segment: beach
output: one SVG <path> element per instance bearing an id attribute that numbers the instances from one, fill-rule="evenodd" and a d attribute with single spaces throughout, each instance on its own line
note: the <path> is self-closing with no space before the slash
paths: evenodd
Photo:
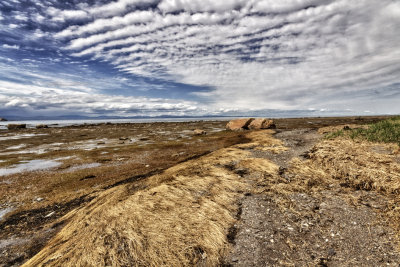
<path id="1" fill-rule="evenodd" d="M 112 218 L 119 222 L 113 229 L 122 235 L 136 227 L 128 223 L 122 227 L 122 219 L 133 220 L 128 214 L 143 214 L 136 219 L 156 226 L 144 236 L 150 238 L 158 227 L 157 220 L 163 220 L 166 226 L 158 233 L 178 247 L 193 246 L 186 256 L 165 255 L 165 262 L 151 254 L 153 247 L 136 255 L 145 263 L 151 260 L 164 266 L 183 261 L 187 265 L 206 265 L 227 264 L 238 266 L 266 264 L 278 264 L 284 257 L 289 265 L 292 261 L 291 250 L 296 249 L 296 257 L 306 264 L 330 261 L 338 263 L 350 262 L 351 253 L 345 253 L 344 240 L 351 237 L 345 235 L 332 246 L 323 246 L 328 238 L 325 228 L 338 229 L 344 225 L 348 231 L 363 233 L 364 226 L 356 221 L 360 218 L 371 225 L 376 218 L 376 208 L 391 199 L 359 185 L 329 178 L 326 170 L 323 179 L 312 172 L 307 174 L 299 166 L 308 165 L 315 146 L 324 139 L 318 129 L 348 125 L 362 125 L 378 121 L 386 117 L 334 117 L 318 118 L 275 119 L 276 129 L 257 131 L 226 131 L 226 121 L 156 122 L 146 123 L 97 123 L 38 129 L 0 130 L 0 192 L 2 196 L 0 206 L 0 264 L 7 266 L 19 266 L 43 249 L 28 265 L 33 266 L 46 261 L 56 249 L 65 250 L 74 239 L 65 232 L 72 227 L 80 228 L 83 221 L 92 221 L 94 206 L 100 221 L 109 216 L 104 211 L 125 203 Z M 353 242 L 373 241 L 389 254 L 384 260 L 390 263 L 399 259 L 395 247 L 397 241 L 391 240 L 393 246 L 384 246 L 396 230 L 381 220 L 378 231 Z M 322 217 L 333 216 L 332 209 L 345 215 L 327 224 L 314 221 L 317 215 L 308 213 L 318 206 Z M 314 259 L 307 258 L 306 247 L 298 245 L 307 240 L 312 241 L 311 235 L 317 240 L 313 249 Z M 133 237 L 128 235 L 112 241 L 113 245 L 124 244 L 135 250 L 135 246 L 124 239 Z M 193 232 L 204 233 L 203 238 L 218 231 L 212 246 Z M 368 247 L 359 248 L 355 263 L 361 263 L 365 253 L 373 248 Z M 93 221 L 88 231 L 94 235 L 104 229 Z M 362 198 L 364 204 L 346 204 L 349 196 Z M 305 224 L 311 229 L 306 237 L 297 233 Z M 182 225 L 176 230 L 177 236 L 171 236 L 167 228 Z M 89 263 L 96 264 L 102 256 L 95 254 Z M 378 249 L 371 259 L 371 263 L 377 263 Z M 298 212 L 289 214 L 286 205 Z M 302 179 L 308 174 L 311 180 L 303 183 Z M 258 242 L 260 249 L 255 251 L 252 246 Z M 272 218 L 272 222 L 264 227 L 259 227 Z M 341 145 L 332 143 L 332 151 Z M 361 205 L 365 210 L 368 216 L 360 212 Z M 171 212 L 182 216 L 168 217 Z M 376 153 L 388 151 L 385 146 Z M 271 238 L 276 231 L 284 233 Z M 126 260 L 135 265 L 130 255 Z M 353 212 L 339 211 L 344 207 Z M 196 128 L 202 130 L 202 134 L 195 133 Z M 69 259 L 71 267 L 77 261 Z M 282 251 L 279 255 L 274 252 L 278 248 Z M 82 238 L 93 238 L 82 233 Z M 334 255 L 343 255 L 342 261 Z M 214 220 L 216 229 L 209 223 Z M 179 221 L 186 219 L 189 224 Z M 136 233 L 138 240 L 143 237 Z M 184 239 L 180 234 L 189 236 Z"/>

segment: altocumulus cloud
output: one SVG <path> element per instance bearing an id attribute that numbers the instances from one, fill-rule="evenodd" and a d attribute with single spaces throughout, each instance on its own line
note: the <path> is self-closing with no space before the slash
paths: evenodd
<path id="1" fill-rule="evenodd" d="M 0 36 L 3 41 L 0 48 L 0 100 L 1 110 L 23 110 L 40 113 L 52 112 L 67 113 L 73 111 L 94 115 L 107 114 L 126 116 L 135 115 L 184 115 L 227 114 L 267 110 L 299 110 L 320 111 L 328 115 L 339 111 L 361 114 L 365 111 L 376 113 L 400 113 L 400 87 L 400 2 L 389 0 L 257 0 L 118 0 L 114 1 L 94 0 L 84 2 L 71 0 L 63 2 L 50 0 L 42 1 L 4 0 L 0 5 Z"/>

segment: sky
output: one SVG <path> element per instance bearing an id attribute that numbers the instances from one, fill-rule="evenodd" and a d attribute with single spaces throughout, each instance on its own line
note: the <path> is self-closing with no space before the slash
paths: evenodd
<path id="1" fill-rule="evenodd" d="M 363 115 L 400 113 L 400 0 L 132 0 L 62 0 L 0 0 L 0 117 L 20 116 L 24 117 L 76 115 L 87 116 L 162 116 L 249 115 L 272 116 L 283 113 L 287 116 L 310 115 Z"/>

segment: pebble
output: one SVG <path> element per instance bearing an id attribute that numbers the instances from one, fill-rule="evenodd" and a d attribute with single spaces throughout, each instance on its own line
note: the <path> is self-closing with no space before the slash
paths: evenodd
<path id="1" fill-rule="evenodd" d="M 56 212 L 53 211 L 51 212 L 44 217 L 46 218 L 50 217 Z"/>

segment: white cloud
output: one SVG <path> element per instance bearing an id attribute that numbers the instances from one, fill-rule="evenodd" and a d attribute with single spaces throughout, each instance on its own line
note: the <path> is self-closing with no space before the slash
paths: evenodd
<path id="1" fill-rule="evenodd" d="M 51 16 L 54 21 L 76 20 L 79 20 L 87 18 L 88 14 L 86 11 L 82 10 L 62 10 L 55 8 L 52 6 L 50 6 L 47 10 L 47 14 Z"/>
<path id="2" fill-rule="evenodd" d="M 20 49 L 20 46 L 16 45 L 12 45 L 4 44 L 1 46 L 6 49 Z"/>
<path id="3" fill-rule="evenodd" d="M 22 21 L 28 21 L 28 17 L 27 14 L 21 13 L 21 12 L 17 14 L 17 16 L 16 14 L 14 18 L 17 20 Z"/>
<path id="4" fill-rule="evenodd" d="M 166 114 L 179 115 L 186 114 L 197 110 L 196 103 L 188 101 L 180 101 L 160 98 L 156 98 L 117 96 L 113 96 L 89 92 L 92 90 L 84 90 L 78 91 L 74 90 L 62 89 L 58 87 L 50 87 L 39 85 L 26 85 L 10 82 L 0 81 L 0 106 L 18 108 L 30 110 L 46 110 L 47 112 L 58 111 L 88 114 L 95 114 L 100 115 L 102 114 L 128 116 L 139 115 L 159 115 Z M 64 83 L 69 83 L 72 81 L 64 81 Z"/>
<path id="5" fill-rule="evenodd" d="M 372 105 L 381 108 L 395 99 L 399 100 L 400 24 L 400 2 L 388 0 L 362 0 L 358 1 L 338 0 L 118 0 L 103 4 L 90 5 L 82 2 L 69 10 L 47 7 L 47 17 L 37 14 L 31 18 L 39 23 L 51 22 L 53 26 L 69 25 L 53 35 L 57 44 L 63 44 L 64 52 L 74 56 L 78 62 L 80 57 L 90 55 L 94 59 L 108 62 L 120 71 L 149 79 L 153 78 L 199 86 L 206 86 L 215 90 L 193 94 L 203 98 L 211 110 L 244 110 L 256 107 L 265 108 L 300 109 L 331 110 L 337 105 L 344 109 L 363 110 Z M 55 83 L 52 87 L 67 90 L 74 86 L 86 94 L 85 88 L 75 84 Z M 98 101 L 98 106 L 117 109 L 118 97 L 112 104 Z M 45 36 L 45 32 L 37 30 L 33 34 L 38 38 Z M 178 108 L 172 100 L 161 100 L 171 105 Z M 397 106 L 390 104 L 390 108 L 399 110 Z M 121 107 L 127 107 L 128 103 L 121 102 Z"/>

